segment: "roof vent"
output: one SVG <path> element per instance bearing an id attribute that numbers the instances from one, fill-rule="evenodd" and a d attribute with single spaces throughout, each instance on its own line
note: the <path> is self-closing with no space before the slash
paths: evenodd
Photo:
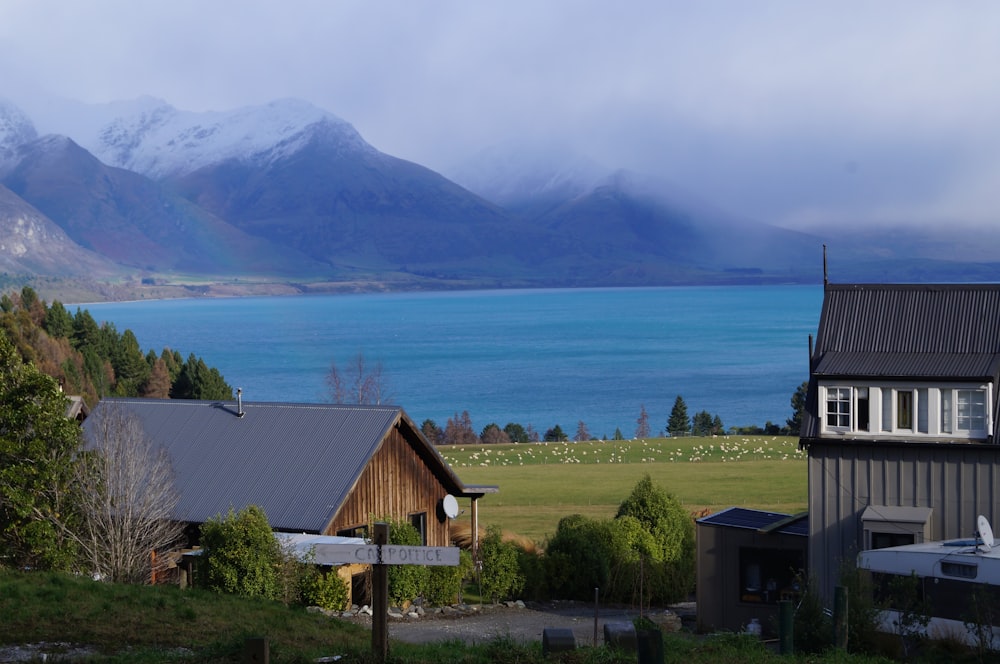
<path id="1" fill-rule="evenodd" d="M 238 417 L 242 418 L 245 414 L 242 407 L 242 388 L 237 388 L 237 408 L 238 406 L 237 415 Z"/>

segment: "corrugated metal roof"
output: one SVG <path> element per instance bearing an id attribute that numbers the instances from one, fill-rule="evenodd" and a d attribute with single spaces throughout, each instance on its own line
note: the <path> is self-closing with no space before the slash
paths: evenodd
<path id="1" fill-rule="evenodd" d="M 817 378 L 882 378 L 972 381 L 997 381 L 1000 377 L 1000 284 L 828 284 L 825 288 L 823 305 L 811 362 L 810 386 L 800 435 L 804 440 L 819 436 Z"/>
<path id="2" fill-rule="evenodd" d="M 983 353 L 908 353 L 848 352 L 830 351 L 823 354 L 814 371 L 817 376 L 832 377 L 843 376 L 877 378 L 896 378 L 973 379 L 986 380 L 996 373 L 998 355 Z"/>
<path id="3" fill-rule="evenodd" d="M 84 433 L 104 408 L 120 407 L 139 418 L 147 436 L 170 454 L 180 500 L 176 513 L 179 520 L 200 523 L 222 513 L 252 505 L 263 508 L 273 529 L 320 532 L 331 520 L 374 453 L 398 420 L 413 430 L 419 445 L 428 447 L 423 456 L 441 465 L 435 469 L 450 491 L 461 492 L 461 482 L 399 407 L 349 405 L 242 402 L 243 416 L 238 416 L 236 402 L 106 398 L 100 401 L 84 424 Z"/>
<path id="4" fill-rule="evenodd" d="M 873 285 L 827 285 L 816 343 L 816 351 L 823 353 L 832 351 L 863 353 L 928 353 L 950 355 L 985 354 L 994 355 L 1000 353 L 1000 284 L 956 284 L 934 285 L 898 284 L 877 284 Z"/>
<path id="5" fill-rule="evenodd" d="M 720 512 L 698 519 L 698 523 L 718 526 L 750 529 L 758 531 L 768 530 L 769 527 L 783 521 L 789 522 L 778 528 L 767 531 L 773 533 L 808 536 L 808 519 L 805 515 L 797 519 L 792 519 L 791 515 L 738 507 L 730 507 Z"/>

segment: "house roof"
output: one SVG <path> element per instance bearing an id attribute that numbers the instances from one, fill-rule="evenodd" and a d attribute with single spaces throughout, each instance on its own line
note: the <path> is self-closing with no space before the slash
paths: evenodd
<path id="1" fill-rule="evenodd" d="M 963 381 L 998 381 L 1000 377 L 1000 284 L 829 284 L 825 287 L 823 304 L 816 341 L 810 360 L 810 385 L 800 433 L 803 442 L 815 438 L 819 430 L 817 384 L 818 379 L 857 379 Z"/>
<path id="2" fill-rule="evenodd" d="M 697 520 L 699 524 L 736 528 L 750 529 L 765 534 L 775 533 L 802 536 L 808 536 L 808 517 L 807 513 L 791 515 L 738 507 L 731 507 Z"/>
<path id="3" fill-rule="evenodd" d="M 85 435 L 103 408 L 121 407 L 141 421 L 144 431 L 155 445 L 163 447 L 170 454 L 180 500 L 176 513 L 178 519 L 199 524 L 215 516 L 252 505 L 262 507 L 274 529 L 320 533 L 334 517 L 367 464 L 394 426 L 409 428 L 407 438 L 450 493 L 458 495 L 479 495 L 481 491 L 467 490 L 433 446 L 423 436 L 401 408 L 394 406 L 270 403 L 264 402 L 220 402 L 181 400 L 107 398 L 100 401 L 84 424 Z"/>
<path id="4" fill-rule="evenodd" d="M 814 352 L 814 374 L 825 376 L 980 379 L 995 376 L 1000 366 L 1000 284 L 853 284 L 849 285 L 827 285 Z"/>

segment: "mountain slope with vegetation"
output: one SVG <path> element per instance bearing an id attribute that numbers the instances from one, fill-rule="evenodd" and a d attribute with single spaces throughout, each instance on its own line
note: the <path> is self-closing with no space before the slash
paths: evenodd
<path id="1" fill-rule="evenodd" d="M 47 305 L 30 286 L 0 297 L 0 331 L 16 349 L 23 361 L 31 363 L 43 373 L 56 379 L 65 393 L 80 396 L 91 406 L 103 395 L 135 397 L 196 399 L 233 399 L 232 389 L 217 369 L 208 367 L 202 359 L 191 354 L 185 359 L 179 351 L 165 348 L 158 354 L 151 350 L 144 354 L 134 334 L 129 330 L 120 333 L 111 322 L 98 323 L 87 310 L 78 308 L 72 315 L 59 300 Z"/>

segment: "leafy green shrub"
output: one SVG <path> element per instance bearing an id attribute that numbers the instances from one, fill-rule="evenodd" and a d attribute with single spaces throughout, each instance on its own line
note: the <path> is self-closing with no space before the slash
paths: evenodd
<path id="1" fill-rule="evenodd" d="M 503 541 L 500 527 L 488 526 L 486 536 L 480 543 L 480 553 L 482 565 L 481 582 L 483 596 L 495 602 L 512 597 L 524 588 L 524 577 L 518 565 L 519 548 L 512 543 Z"/>
<path id="2" fill-rule="evenodd" d="M 273 534 L 266 516 L 261 508 L 251 505 L 236 514 L 231 508 L 225 519 L 217 515 L 201 526 L 201 544 L 206 549 L 204 583 L 209 589 L 246 596 L 273 599 L 278 597 L 278 579 L 277 570 L 281 560 L 280 546 Z"/>
<path id="3" fill-rule="evenodd" d="M 518 555 L 518 567 L 524 579 L 524 587 L 522 593 L 523 599 L 542 601 L 552 598 L 551 585 L 552 580 L 549 576 L 549 568 L 547 564 L 548 557 L 540 552 L 519 550 Z"/>
<path id="4" fill-rule="evenodd" d="M 454 604 L 458 599 L 464 581 L 471 573 L 474 567 L 471 555 L 463 549 L 460 553 L 460 562 L 458 566 L 435 566 L 429 567 L 429 573 L 424 598 L 432 605 L 442 606 Z"/>
<path id="5" fill-rule="evenodd" d="M 333 571 L 325 573 L 317 573 L 310 576 L 303 585 L 302 594 L 303 601 L 308 605 L 335 611 L 341 611 L 346 609 L 349 592 L 347 583 Z"/>
<path id="6" fill-rule="evenodd" d="M 846 588 L 849 609 L 847 613 L 848 645 L 849 652 L 872 654 L 879 654 L 882 637 L 878 629 L 880 611 L 874 601 L 873 588 L 870 573 L 857 567 L 850 558 L 843 563 L 840 572 L 839 583 Z"/>
<path id="7" fill-rule="evenodd" d="M 800 585 L 803 590 L 802 596 L 793 616 L 793 644 L 796 651 L 813 654 L 822 652 L 832 646 L 833 628 L 832 620 L 824 612 L 821 598 L 814 579 L 800 580 Z"/>
<path id="8" fill-rule="evenodd" d="M 388 570 L 388 590 L 390 603 L 397 606 L 401 606 L 415 599 L 424 592 L 428 584 L 429 570 L 428 566 L 414 565 L 389 565 Z M 402 521 L 389 521 L 389 543 L 397 545 L 418 546 L 423 544 L 420 533 L 410 523 Z"/>
<path id="9" fill-rule="evenodd" d="M 608 547 L 610 525 L 606 520 L 595 520 L 576 514 L 564 518 L 559 521 L 556 532 L 546 547 L 546 566 L 552 594 L 561 599 L 573 599 L 586 600 L 592 598 L 595 587 L 605 589 L 610 573 L 610 558 Z"/>
<path id="10" fill-rule="evenodd" d="M 677 498 L 654 484 L 647 473 L 637 484 L 630 495 L 620 505 L 616 519 L 631 516 L 638 520 L 652 536 L 655 546 L 650 552 L 652 560 L 651 573 L 650 599 L 655 602 L 668 603 L 685 599 L 694 587 L 695 575 L 695 541 L 694 524 L 690 515 Z"/>

